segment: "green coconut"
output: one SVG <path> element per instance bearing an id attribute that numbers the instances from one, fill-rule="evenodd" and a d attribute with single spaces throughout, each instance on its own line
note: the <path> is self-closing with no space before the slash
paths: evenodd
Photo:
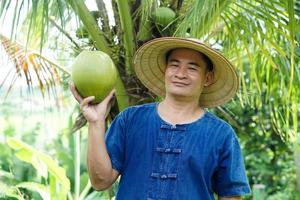
<path id="1" fill-rule="evenodd" d="M 105 53 L 101 51 L 82 51 L 75 59 L 71 66 L 72 70 L 71 75 L 75 86 L 79 93 L 82 97 L 95 96 L 95 100 L 91 103 L 98 103 L 102 101 L 116 85 L 117 75 L 117 70 L 111 58 Z"/>
<path id="2" fill-rule="evenodd" d="M 176 14 L 171 8 L 165 7 L 160 7 L 156 9 L 153 15 L 155 23 L 158 25 L 165 27 L 169 24 L 175 19 L 176 15 Z"/>

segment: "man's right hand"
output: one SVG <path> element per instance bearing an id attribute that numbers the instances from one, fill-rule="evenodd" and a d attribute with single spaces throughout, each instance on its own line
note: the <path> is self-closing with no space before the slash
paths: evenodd
<path id="1" fill-rule="evenodd" d="M 85 98 L 81 97 L 79 93 L 77 91 L 73 82 L 69 82 L 69 88 L 73 95 L 80 105 L 80 108 L 82 113 L 89 123 L 96 123 L 100 121 L 104 121 L 106 118 L 110 110 L 114 96 L 115 92 L 114 88 L 105 99 L 101 102 L 97 104 L 90 104 L 95 98 L 94 96 L 90 96 Z"/>

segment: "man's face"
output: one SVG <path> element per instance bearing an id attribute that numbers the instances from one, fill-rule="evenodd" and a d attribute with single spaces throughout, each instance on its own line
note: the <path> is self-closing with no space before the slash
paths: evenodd
<path id="1" fill-rule="evenodd" d="M 172 51 L 172 52 L 167 61 L 167 64 L 165 72 L 165 81 L 166 95 L 189 98 L 189 99 L 194 98 L 198 100 L 203 89 L 205 83 L 207 83 L 211 81 L 212 72 L 206 72 L 207 65 L 202 56 L 199 52 L 189 49 L 184 48 L 180 48 Z"/>

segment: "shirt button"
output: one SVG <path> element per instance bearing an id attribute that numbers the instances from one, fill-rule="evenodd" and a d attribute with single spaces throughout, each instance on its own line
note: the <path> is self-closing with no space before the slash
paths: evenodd
<path id="1" fill-rule="evenodd" d="M 164 174 L 163 176 L 162 174 L 160 178 L 163 179 L 167 179 L 167 175 Z"/>
<path id="2" fill-rule="evenodd" d="M 168 148 L 166 149 L 165 150 L 166 154 L 167 153 L 171 152 L 171 150 L 172 149 Z"/>

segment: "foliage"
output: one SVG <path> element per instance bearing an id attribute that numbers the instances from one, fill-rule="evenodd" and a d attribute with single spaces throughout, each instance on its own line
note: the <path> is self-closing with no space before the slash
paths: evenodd
<path id="1" fill-rule="evenodd" d="M 104 192 L 99 192 L 93 191 L 90 183 L 88 179 L 87 171 L 85 162 L 86 158 L 86 148 L 87 138 L 85 129 L 80 130 L 84 136 L 80 139 L 80 151 L 76 150 L 79 146 L 76 144 L 79 133 L 70 136 L 70 127 L 62 130 L 58 133 L 54 139 L 48 142 L 48 144 L 42 147 L 43 151 L 39 150 L 35 148 L 38 137 L 44 134 L 40 128 L 41 122 L 37 122 L 33 129 L 21 134 L 23 140 L 27 140 L 27 144 L 16 138 L 16 128 L 14 124 L 9 125 L 9 118 L 7 118 L 7 124 L 4 130 L 6 141 L 5 143 L 0 143 L 0 149 L 2 153 L 0 155 L 0 197 L 13 197 L 17 199 L 76 199 L 92 199 L 99 196 L 99 199 L 108 199 L 114 195 L 117 186 Z M 77 177 L 76 170 L 79 169 L 79 177 Z M 78 195 L 76 193 L 78 186 Z M 47 154 L 43 153 L 47 151 Z"/>
<path id="2" fill-rule="evenodd" d="M 266 105 L 259 109 L 254 107 L 246 106 L 242 108 L 236 103 L 231 103 L 225 108 L 226 112 L 217 111 L 217 114 L 229 122 L 233 125 L 240 140 L 241 148 L 242 148 L 247 171 L 247 175 L 251 186 L 255 184 L 262 184 L 266 186 L 265 191 L 267 195 L 267 199 L 270 200 L 282 199 L 293 200 L 300 199 L 300 193 L 297 192 L 296 183 L 296 168 L 293 156 L 293 144 L 289 143 L 285 143 L 272 127 L 272 118 L 270 115 L 270 108 Z M 250 196 L 244 199 L 252 199 Z"/>
<path id="3" fill-rule="evenodd" d="M 25 162 L 32 164 L 37 171 L 40 176 L 47 180 L 49 175 L 49 185 L 51 189 L 51 196 L 56 195 L 60 200 L 65 198 L 70 189 L 70 183 L 68 179 L 65 174 L 65 169 L 59 167 L 53 159 L 49 156 L 41 152 L 26 144 L 19 140 L 12 138 L 7 138 L 7 144 L 13 149 L 17 151 L 15 154 L 17 158 Z M 37 191 L 43 196 L 49 193 L 48 189 L 41 185 L 40 184 L 37 188 L 37 184 L 33 183 L 22 183 L 17 185 L 17 187 L 23 187 L 32 189 L 36 188 L 36 192 Z"/>

